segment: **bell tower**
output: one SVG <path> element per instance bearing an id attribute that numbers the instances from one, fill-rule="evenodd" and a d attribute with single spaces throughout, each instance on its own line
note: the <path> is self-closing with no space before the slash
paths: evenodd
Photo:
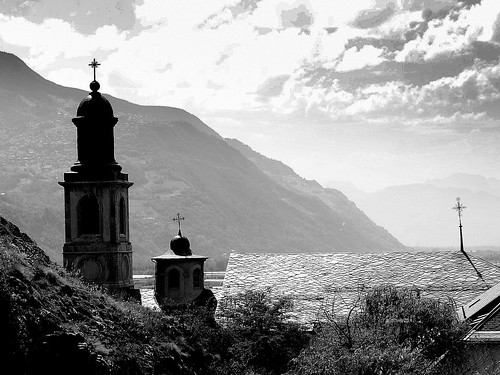
<path id="1" fill-rule="evenodd" d="M 133 184 L 128 181 L 128 175 L 121 172 L 122 168 L 114 159 L 114 135 L 113 130 L 118 120 L 113 114 L 112 105 L 99 92 L 100 85 L 95 79 L 95 70 L 99 64 L 94 60 L 90 65 L 94 70 L 94 79 L 90 84 L 91 93 L 82 100 L 77 110 L 77 116 L 71 120 L 77 128 L 77 155 L 78 159 L 69 172 L 64 174 L 64 182 L 58 183 L 64 187 L 65 219 L 65 241 L 63 249 L 63 263 L 66 269 L 78 269 L 85 280 L 103 285 L 113 294 L 123 296 L 133 288 L 132 269 L 132 247 L 129 236 L 129 207 L 128 190 Z"/>

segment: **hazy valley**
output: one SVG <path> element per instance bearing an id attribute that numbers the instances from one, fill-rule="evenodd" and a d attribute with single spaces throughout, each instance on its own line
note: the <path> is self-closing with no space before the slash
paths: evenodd
<path id="1" fill-rule="evenodd" d="M 464 238 L 465 247 L 470 249 L 499 247 L 500 243 L 500 233 L 497 229 L 500 225 L 500 180 L 477 175 L 463 174 L 455 174 L 441 179 L 429 180 L 424 183 L 389 187 L 379 191 L 367 193 L 346 184 L 331 182 L 328 185 L 342 189 L 348 197 L 374 221 L 386 228 L 404 244 L 413 247 L 457 247 L 459 243 L 457 211 L 450 209 L 456 204 L 455 197 L 460 197 L 461 201 L 466 207 L 463 214 Z"/>

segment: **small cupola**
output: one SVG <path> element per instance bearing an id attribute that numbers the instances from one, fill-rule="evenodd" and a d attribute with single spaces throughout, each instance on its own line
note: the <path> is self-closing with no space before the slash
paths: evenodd
<path id="1" fill-rule="evenodd" d="M 188 256 L 192 255 L 192 252 L 190 248 L 190 243 L 187 237 L 182 236 L 182 234 L 180 228 L 179 229 L 178 233 L 170 242 L 170 248 L 174 253 L 175 254 L 181 256 Z"/>
<path id="2" fill-rule="evenodd" d="M 193 254 L 191 250 L 188 238 L 183 236 L 181 230 L 181 221 L 185 219 L 179 213 L 172 219 L 178 223 L 178 233 L 170 242 L 170 250 L 159 256 L 151 258 L 155 265 L 155 297 L 160 306 L 169 308 L 174 305 L 183 306 L 192 303 L 206 305 L 207 301 L 214 301 L 213 293 L 209 290 L 204 288 L 204 264 L 208 257 Z"/>

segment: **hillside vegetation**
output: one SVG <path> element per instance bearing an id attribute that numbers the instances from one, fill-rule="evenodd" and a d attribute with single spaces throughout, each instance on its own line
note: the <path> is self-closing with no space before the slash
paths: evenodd
<path id="1" fill-rule="evenodd" d="M 288 303 L 273 302 L 264 296 L 251 293 L 242 307 L 227 305 L 227 316 L 243 318 L 226 328 L 218 325 L 208 311 L 202 308 L 178 309 L 168 314 L 143 307 L 133 302 L 117 301 L 99 290 L 96 286 L 88 285 L 50 261 L 47 255 L 26 235 L 14 225 L 0 216 L 0 331 L 2 335 L 0 342 L 0 360 L 4 369 L 9 369 L 9 374 L 48 374 L 55 375 L 71 373 L 77 375 L 126 374 L 131 375 L 190 374 L 243 374 L 253 367 L 260 373 L 283 373 L 287 368 L 287 364 L 308 343 L 307 334 L 296 325 L 284 321 Z"/>
<path id="2" fill-rule="evenodd" d="M 118 302 L 95 288 L 85 284 L 75 277 L 68 274 L 50 261 L 46 254 L 27 236 L 21 233 L 18 228 L 0 217 L 0 329 L 2 336 L 0 351 L 2 359 L 2 368 L 9 369 L 11 374 L 61 374 L 69 371 L 73 374 L 193 374 L 193 364 L 185 365 L 188 359 L 192 362 L 195 349 L 181 324 L 173 318 L 132 303 Z"/>

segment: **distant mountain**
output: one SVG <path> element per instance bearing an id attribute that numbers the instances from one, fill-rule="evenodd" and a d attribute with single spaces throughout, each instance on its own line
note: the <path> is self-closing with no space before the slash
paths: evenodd
<path id="1" fill-rule="evenodd" d="M 362 233 L 369 238 L 375 238 L 389 249 L 394 249 L 394 237 L 385 229 L 377 225 L 371 220 L 351 201 L 339 190 L 328 188 L 324 188 L 317 182 L 313 180 L 308 180 L 303 178 L 294 172 L 291 168 L 279 161 L 268 158 L 254 151 L 250 147 L 235 139 L 225 139 L 229 144 L 241 152 L 244 156 L 250 160 L 262 171 L 282 186 L 292 191 L 309 196 L 316 197 L 332 210 L 345 219 L 340 230 L 353 230 Z"/>
<path id="2" fill-rule="evenodd" d="M 360 189 L 352 183 L 344 181 L 339 181 L 329 180 L 322 183 L 322 186 L 342 191 L 350 201 L 357 202 L 365 198 L 368 193 Z"/>
<path id="3" fill-rule="evenodd" d="M 493 178 L 487 178 L 482 176 L 463 173 L 457 173 L 441 179 L 435 179 L 427 180 L 426 184 L 441 188 L 455 188 L 466 189 L 475 192 L 480 192 L 482 191 L 494 195 L 500 196 L 500 180 Z"/>
<path id="4" fill-rule="evenodd" d="M 459 244 L 458 219 L 456 211 L 452 209 L 456 202 L 456 197 L 460 197 L 463 204 L 467 207 L 463 212 L 464 240 L 466 247 L 489 246 L 500 246 L 500 180 L 476 175 L 464 174 L 455 174 L 445 178 L 429 180 L 421 184 L 414 184 L 389 187 L 377 192 L 359 195 L 356 201 L 357 205 L 376 222 L 386 228 L 406 245 L 411 246 L 454 246 L 458 248 Z"/>
<path id="5" fill-rule="evenodd" d="M 309 182 L 307 188 L 292 188 L 283 181 L 263 172 L 258 165 L 248 159 L 195 116 L 181 109 L 166 107 L 139 106 L 107 95 L 103 93 L 110 101 L 119 120 L 115 130 L 115 156 L 134 185 L 130 190 L 131 234 L 135 266 L 149 266 L 150 257 L 164 253 L 177 229 L 171 218 L 179 211 L 187 219 L 183 224 L 183 233 L 189 237 L 194 252 L 217 258 L 233 250 L 259 252 L 304 251 L 373 251 L 401 249 L 402 245 L 382 228 L 376 226 L 339 192 L 325 191 Z M 64 217 L 62 189 L 58 184 L 76 159 L 76 129 L 71 122 L 79 103 L 89 92 L 60 86 L 43 79 L 12 54 L 0 53 L 0 213 L 29 233 L 53 259 L 59 260 L 63 242 Z M 295 175 L 290 184 L 301 179 Z"/>

